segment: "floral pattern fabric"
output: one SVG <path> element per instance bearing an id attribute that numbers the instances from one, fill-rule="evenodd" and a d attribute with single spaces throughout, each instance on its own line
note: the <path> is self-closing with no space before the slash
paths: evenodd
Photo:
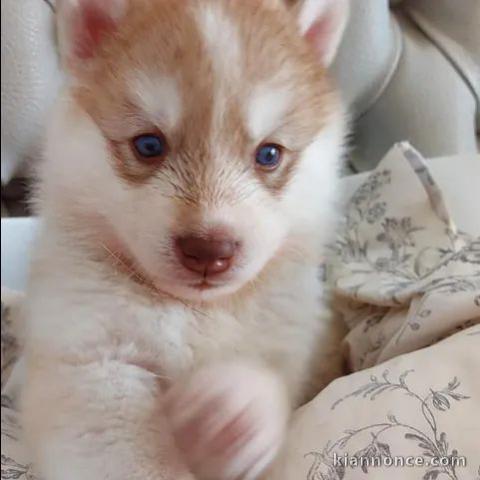
<path id="1" fill-rule="evenodd" d="M 2 287 L 1 298 L 1 480 L 38 480 L 34 473 L 26 451 L 21 440 L 21 429 L 18 416 L 17 405 L 18 392 L 21 380 L 21 340 L 22 314 L 21 310 L 23 295 L 9 290 Z"/>
<path id="2" fill-rule="evenodd" d="M 337 306 L 351 330 L 345 340 L 348 347 L 350 365 L 354 371 L 378 364 L 393 357 L 431 345 L 459 330 L 480 322 L 480 239 L 458 231 L 449 214 L 441 193 L 430 174 L 421 155 L 408 144 L 398 144 L 386 157 L 352 197 L 348 205 L 343 229 L 335 246 L 335 257 L 330 273 Z"/>
<path id="3" fill-rule="evenodd" d="M 480 326 L 473 326 L 427 348 L 396 357 L 382 364 L 336 380 L 325 389 L 311 402 L 295 413 L 285 450 L 267 480 L 480 480 L 479 438 L 480 434 L 480 348 Z"/>

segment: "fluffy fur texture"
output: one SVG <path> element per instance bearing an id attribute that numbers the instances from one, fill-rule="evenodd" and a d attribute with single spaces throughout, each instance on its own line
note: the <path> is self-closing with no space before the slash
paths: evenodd
<path id="1" fill-rule="evenodd" d="M 48 480 L 256 479 L 280 450 L 290 412 L 338 374 L 338 328 L 321 314 L 317 267 L 330 233 L 344 129 L 343 111 L 320 60 L 331 59 L 345 21 L 345 2 L 337 0 L 308 0 L 298 13 L 275 0 L 107 0 L 63 0 L 59 6 L 59 30 L 63 61 L 71 76 L 53 115 L 40 177 L 39 206 L 43 221 L 28 293 L 27 381 L 23 397 L 25 431 L 41 471 Z M 214 232 L 233 238 L 239 247 L 230 269 L 207 279 L 181 266 L 175 252 L 175 238 L 186 235 L 207 236 Z M 138 134 L 161 131 L 168 142 L 168 154 L 160 161 L 140 162 L 131 143 Z M 255 166 L 255 149 L 264 142 L 283 145 L 283 159 L 276 171 L 266 171 Z"/>

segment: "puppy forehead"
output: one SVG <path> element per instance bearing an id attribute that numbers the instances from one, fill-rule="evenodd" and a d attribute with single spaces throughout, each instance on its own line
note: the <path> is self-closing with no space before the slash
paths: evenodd
<path id="1" fill-rule="evenodd" d="M 151 65 L 153 58 L 138 59 L 136 67 L 129 76 L 128 87 L 133 99 L 149 116 L 163 118 L 172 129 L 178 123 L 185 112 L 210 98 L 241 94 L 244 103 L 253 106 L 244 110 L 247 123 L 251 125 L 256 137 L 263 122 L 267 130 L 287 107 L 288 88 L 278 84 L 270 87 L 264 78 L 274 78 L 285 70 L 285 59 L 270 54 L 272 47 L 278 50 L 277 38 L 280 32 L 274 28 L 271 34 L 267 32 L 272 25 L 258 13 L 248 0 L 242 4 L 232 1 L 207 0 L 197 1 L 176 3 L 177 14 L 189 20 L 182 27 L 165 16 L 157 17 L 161 22 L 151 33 L 149 44 L 156 44 L 158 49 L 158 61 Z M 163 40 L 170 36 L 170 42 L 156 40 L 157 29 L 163 29 Z M 195 95 L 200 88 L 211 91 L 212 95 Z M 272 111 L 261 118 L 262 105 Z M 265 43 L 270 43 L 271 47 L 267 49 Z M 146 45 L 145 50 L 150 51 L 150 46 Z M 188 52 L 198 52 L 196 56 Z M 257 32 L 260 38 L 255 40 Z"/>
<path id="2" fill-rule="evenodd" d="M 237 73 L 240 71 L 243 60 L 242 55 L 243 46 L 239 26 L 232 12 L 225 9 L 225 5 L 220 2 L 200 2 L 195 9 L 196 22 L 204 44 L 206 52 L 217 74 L 226 75 Z"/>
<path id="3" fill-rule="evenodd" d="M 210 125 L 210 133 L 229 124 L 242 122 L 250 137 L 258 140 L 272 132 L 282 120 L 285 114 L 299 103 L 300 93 L 307 91 L 304 86 L 312 83 L 310 60 L 290 19 L 281 9 L 272 8 L 267 0 L 164 0 L 160 2 L 145 2 L 143 9 L 135 9 L 122 26 L 117 39 L 104 52 L 105 66 L 112 65 L 110 69 L 101 67 L 91 89 L 107 88 L 112 97 L 125 98 L 145 113 L 145 117 L 161 127 L 181 132 L 192 126 L 203 131 Z"/>

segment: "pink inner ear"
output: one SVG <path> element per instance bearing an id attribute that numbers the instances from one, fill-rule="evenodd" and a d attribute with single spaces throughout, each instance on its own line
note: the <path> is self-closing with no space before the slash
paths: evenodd
<path id="1" fill-rule="evenodd" d="M 83 59 L 87 59 L 92 57 L 105 35 L 111 32 L 115 29 L 115 22 L 98 4 L 103 2 L 96 0 L 84 2 L 79 13 L 79 17 L 75 23 L 75 31 L 73 32 L 74 44 L 74 53 L 77 58 Z"/>
<path id="2" fill-rule="evenodd" d="M 312 44 L 320 55 L 321 59 L 324 60 L 327 56 L 330 50 L 330 42 L 332 38 L 333 30 L 334 26 L 330 15 L 325 15 L 314 23 L 305 34 L 305 38 Z"/>

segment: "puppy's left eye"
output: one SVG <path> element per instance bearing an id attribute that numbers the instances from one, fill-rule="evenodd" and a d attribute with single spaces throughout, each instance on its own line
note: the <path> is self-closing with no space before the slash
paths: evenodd
<path id="1" fill-rule="evenodd" d="M 280 164 L 283 152 L 283 147 L 276 144 L 262 144 L 257 150 L 255 155 L 255 159 L 257 166 L 264 170 L 270 171 L 276 169 Z"/>
<path id="2" fill-rule="evenodd" d="M 167 154 L 168 146 L 165 137 L 159 133 L 157 134 L 145 134 L 135 137 L 132 141 L 133 147 L 137 156 L 140 161 L 145 161 L 149 162 L 163 158 Z"/>

